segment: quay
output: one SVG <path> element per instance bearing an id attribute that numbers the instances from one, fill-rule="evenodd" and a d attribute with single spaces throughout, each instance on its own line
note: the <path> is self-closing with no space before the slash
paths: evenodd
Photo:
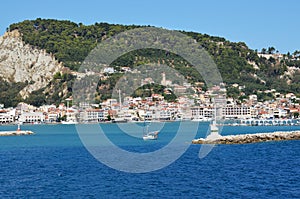
<path id="1" fill-rule="evenodd" d="M 278 126 L 295 125 L 299 125 L 299 120 L 289 119 L 243 119 L 241 120 L 240 121 L 240 125 L 253 126 Z"/>
<path id="2" fill-rule="evenodd" d="M 300 131 L 289 131 L 283 132 L 282 131 L 278 132 L 264 133 L 249 134 L 229 135 L 225 136 L 221 136 L 221 135 L 214 139 L 203 138 L 191 140 L 193 144 L 241 144 L 254 143 L 261 142 L 274 141 L 295 140 L 300 140 Z"/>
<path id="3" fill-rule="evenodd" d="M 18 130 L 10 131 L 0 131 L 0 136 L 15 136 L 26 135 L 30 135 L 35 134 L 31 131 L 27 130 L 21 130 L 20 125 L 19 123 L 17 129 Z"/>
<path id="4" fill-rule="evenodd" d="M 0 131 L 0 136 L 13 136 L 24 135 L 28 135 L 35 134 L 31 131 L 29 131 L 19 130 L 21 131 L 15 130 L 17 131 Z"/>

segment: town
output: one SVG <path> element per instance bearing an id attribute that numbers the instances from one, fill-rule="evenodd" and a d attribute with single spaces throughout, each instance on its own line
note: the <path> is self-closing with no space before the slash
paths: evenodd
<path id="1" fill-rule="evenodd" d="M 210 121 L 214 116 L 215 107 L 214 109 L 213 97 L 216 92 L 223 93 L 227 90 L 221 86 L 217 85 L 205 91 L 201 91 L 199 94 L 185 95 L 178 96 L 174 102 L 168 102 L 163 95 L 154 93 L 148 97 L 139 97 L 125 96 L 122 101 L 120 92 L 119 99 L 108 99 L 98 104 L 91 104 L 86 102 L 82 102 L 76 105 L 72 103 L 72 97 L 65 99 L 60 105 L 44 105 L 37 107 L 22 102 L 16 107 L 5 108 L 3 104 L 0 105 L 0 124 L 12 124 L 16 123 L 29 124 L 52 123 L 73 124 L 77 123 L 120 122 L 159 121 Z M 294 93 L 282 94 L 274 90 L 262 91 L 275 97 L 272 100 L 258 101 L 258 96 L 253 94 L 244 99 L 242 103 L 233 98 L 227 97 L 220 95 L 224 102 L 221 108 L 222 119 L 229 121 L 236 121 L 232 124 L 249 125 L 297 125 L 300 108 L 299 100 Z M 196 90 L 189 83 L 182 86 L 174 85 L 162 73 L 162 79 L 161 84 L 171 87 L 165 92 L 169 92 L 172 89 L 182 93 L 189 89 Z M 235 84 L 231 86 L 241 90 L 243 86 Z M 147 78 L 141 85 L 151 82 L 151 78 Z"/>

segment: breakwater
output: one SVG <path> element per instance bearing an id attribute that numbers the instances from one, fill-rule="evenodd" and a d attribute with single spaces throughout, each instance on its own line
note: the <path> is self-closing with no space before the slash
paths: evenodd
<path id="1" fill-rule="evenodd" d="M 300 140 L 300 131 L 289 131 L 285 132 L 277 132 L 265 133 L 247 134 L 231 135 L 223 136 L 219 136 L 213 139 L 207 138 L 206 139 L 202 138 L 192 140 L 193 145 L 194 144 L 242 144 L 253 143 L 262 142 L 273 141 L 294 140 Z"/>
<path id="2" fill-rule="evenodd" d="M 35 134 L 31 131 L 23 130 L 17 130 L 15 131 L 0 131 L 0 136 L 13 136 L 26 135 L 30 135 Z"/>

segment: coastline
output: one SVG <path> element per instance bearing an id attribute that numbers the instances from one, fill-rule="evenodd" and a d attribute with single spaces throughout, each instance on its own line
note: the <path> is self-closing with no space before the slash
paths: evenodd
<path id="1" fill-rule="evenodd" d="M 284 123 L 279 121 L 286 121 L 284 120 L 256 120 L 259 121 L 277 121 L 273 123 L 257 123 L 253 124 L 249 123 L 236 123 L 235 120 L 226 120 L 219 126 L 300 126 L 300 120 L 298 119 L 287 119 L 293 122 L 289 123 Z M 121 124 L 132 123 L 142 123 L 145 121 L 129 121 L 123 122 L 103 121 L 97 121 L 99 122 L 93 121 L 88 122 L 84 121 L 82 121 L 75 124 L 118 124 L 123 123 Z M 148 122 L 159 123 L 166 123 L 181 122 L 210 123 L 210 121 L 204 121 L 206 120 L 201 121 L 189 120 L 153 120 Z M 38 123 L 22 123 L 22 125 L 59 125 L 64 123 L 58 122 L 40 122 Z M 18 125 L 19 122 L 14 122 L 10 123 L 0 123 L 0 126 L 9 126 Z"/>

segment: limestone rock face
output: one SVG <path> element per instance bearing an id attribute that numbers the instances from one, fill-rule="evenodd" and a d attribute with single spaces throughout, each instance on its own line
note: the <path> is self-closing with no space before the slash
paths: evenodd
<path id="1" fill-rule="evenodd" d="M 21 96 L 24 98 L 28 97 L 29 93 L 44 87 L 52 80 L 54 74 L 62 69 L 63 66 L 55 60 L 54 56 L 49 54 L 44 50 L 37 49 L 34 47 L 24 43 L 20 34 L 17 30 L 11 32 L 7 32 L 2 36 L 0 38 L 0 78 L 1 78 L 9 82 L 24 82 L 28 81 L 30 84 L 20 91 Z"/>

